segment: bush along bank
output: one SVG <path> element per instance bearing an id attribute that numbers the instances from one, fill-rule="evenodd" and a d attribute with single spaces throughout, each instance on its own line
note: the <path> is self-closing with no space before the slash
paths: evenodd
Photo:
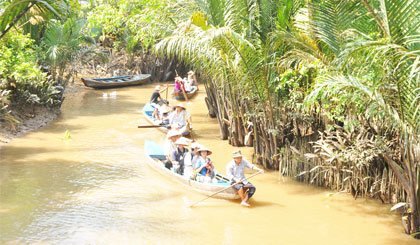
<path id="1" fill-rule="evenodd" d="M 218 8 L 199 7 L 189 20 L 182 24 L 168 37 L 157 44 L 155 50 L 162 55 L 175 56 L 194 67 L 206 84 L 208 106 L 212 114 L 216 114 L 220 127 L 222 139 L 228 139 L 231 144 L 253 146 L 255 150 L 255 160 L 270 169 L 278 169 L 282 174 L 292 176 L 301 181 L 353 193 L 353 197 L 366 196 L 378 198 L 387 203 L 401 202 L 405 231 L 414 236 L 418 235 L 420 220 L 419 202 L 420 198 L 420 124 L 419 45 L 417 25 L 411 26 L 408 20 L 418 23 L 418 2 L 404 10 L 404 20 L 400 18 L 401 6 L 405 6 L 404 1 L 390 0 L 386 13 L 367 2 L 341 1 L 308 1 L 296 4 L 292 1 L 257 1 L 250 6 L 227 1 Z M 376 13 L 391 17 L 383 20 Z"/>
<path id="2" fill-rule="evenodd" d="M 35 45 L 33 40 L 27 36 L 17 31 L 11 31 L 0 40 L 0 88 L 1 92 L 0 117 L 2 128 L 5 132 L 10 131 L 11 134 L 18 133 L 21 127 L 19 126 L 25 118 L 34 118 L 36 113 L 42 110 L 44 115 L 49 111 L 53 114 L 57 113 L 56 109 L 59 108 L 63 100 L 63 96 L 64 88 L 51 80 L 47 73 L 42 71 L 38 63 L 38 53 L 41 49 Z M 47 110 L 39 109 L 44 106 Z M 46 123 L 41 123 L 42 126 Z"/>

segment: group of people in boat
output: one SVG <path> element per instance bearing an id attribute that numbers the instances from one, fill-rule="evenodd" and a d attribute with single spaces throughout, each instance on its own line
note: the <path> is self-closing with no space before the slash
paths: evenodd
<path id="1" fill-rule="evenodd" d="M 187 77 L 182 78 L 181 76 L 176 76 L 175 79 L 175 85 L 174 90 L 175 92 L 179 92 L 181 93 L 185 91 L 187 93 L 197 88 L 197 83 L 196 79 L 195 74 L 192 70 L 187 73 Z"/>
<path id="2" fill-rule="evenodd" d="M 164 163 L 165 167 L 189 179 L 205 183 L 217 183 L 220 181 L 228 181 L 237 191 L 242 200 L 241 205 L 249 207 L 249 198 L 251 198 L 255 192 L 256 188 L 249 182 L 245 180 L 244 172 L 245 168 L 253 169 L 262 172 L 264 171 L 246 160 L 239 149 L 238 149 L 233 152 L 232 159 L 227 165 L 226 170 L 226 178 L 218 174 L 209 156 L 212 154 L 212 151 L 198 143 L 183 137 L 179 131 L 175 130 L 170 130 L 167 135 L 164 146 L 164 153 L 167 159 Z M 191 141 L 191 151 L 187 148 Z"/>
<path id="3" fill-rule="evenodd" d="M 249 182 L 245 178 L 244 172 L 245 168 L 253 169 L 262 172 L 263 170 L 245 160 L 239 148 L 233 152 L 232 159 L 227 165 L 226 170 L 226 177 L 217 173 L 210 158 L 212 151 L 200 144 L 184 137 L 190 133 L 189 130 L 192 126 L 191 116 L 186 110 L 185 106 L 181 103 L 171 107 L 168 101 L 162 99 L 161 93 L 168 89 L 168 85 L 162 89 L 158 84 L 151 97 L 150 101 L 151 105 L 155 108 L 152 117 L 154 120 L 158 120 L 162 125 L 168 125 L 169 130 L 164 145 L 164 155 L 166 156 L 165 167 L 176 173 L 184 176 L 185 178 L 205 183 L 217 183 L 220 181 L 229 182 L 237 191 L 242 200 L 241 205 L 249 207 L 249 199 L 254 195 L 256 188 Z M 187 78 L 183 79 L 177 76 L 175 79 L 175 91 L 189 91 L 193 86 L 197 86 L 195 78 L 194 72 L 190 71 Z M 191 142 L 190 150 L 187 148 Z"/>
<path id="4" fill-rule="evenodd" d="M 153 91 L 150 101 L 150 104 L 155 108 L 152 115 L 152 119 L 156 121 L 160 124 L 167 127 L 172 129 L 179 130 L 182 135 L 188 135 L 189 131 L 192 127 L 192 123 L 191 116 L 186 110 L 185 106 L 181 102 L 171 108 L 168 101 L 161 98 L 161 93 L 168 89 L 167 85 L 165 88 L 161 89 L 160 85 L 156 85 L 154 93 Z"/>

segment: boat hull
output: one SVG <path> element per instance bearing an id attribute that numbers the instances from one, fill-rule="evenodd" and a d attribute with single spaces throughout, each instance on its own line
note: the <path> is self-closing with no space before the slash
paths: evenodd
<path id="1" fill-rule="evenodd" d="M 225 181 L 217 183 L 204 183 L 189 179 L 170 170 L 165 168 L 164 164 L 160 161 L 166 159 L 163 153 L 163 149 L 159 145 L 155 143 L 151 140 L 146 140 L 145 145 L 145 152 L 147 160 L 148 165 L 163 175 L 177 182 L 189 187 L 195 191 L 205 195 L 211 195 L 215 193 L 224 189 L 226 190 L 219 193 L 212 197 L 232 200 L 240 198 L 236 191 L 233 187 L 227 189 L 225 188 L 229 187 L 230 183 Z"/>
<path id="2" fill-rule="evenodd" d="M 149 103 L 146 103 L 143 107 L 142 112 L 145 117 L 151 124 L 155 125 L 159 125 L 159 122 L 155 120 L 152 119 L 153 112 L 154 110 L 154 106 Z M 163 132 L 166 133 L 168 132 L 168 128 L 166 127 L 159 127 L 156 129 L 158 129 Z"/>
<path id="3" fill-rule="evenodd" d="M 181 101 L 185 100 L 185 97 L 183 93 L 178 91 L 173 91 L 173 94 L 176 100 L 183 100 Z M 187 93 L 185 94 L 187 94 L 187 98 L 190 99 L 196 94 L 198 90 L 197 87 L 193 87 L 192 91 L 191 91 Z"/>
<path id="4" fill-rule="evenodd" d="M 149 74 L 142 74 L 138 75 L 129 75 L 116 77 L 102 78 L 83 78 L 81 79 L 85 86 L 94 88 L 99 89 L 111 88 L 120 87 L 130 86 L 141 85 L 147 83 L 151 75 Z"/>

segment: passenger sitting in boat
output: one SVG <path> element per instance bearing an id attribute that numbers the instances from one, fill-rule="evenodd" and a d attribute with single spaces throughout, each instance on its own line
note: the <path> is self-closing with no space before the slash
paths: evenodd
<path id="1" fill-rule="evenodd" d="M 190 80 L 186 78 L 184 78 L 185 91 L 188 92 L 192 91 L 193 87 L 193 80 Z"/>
<path id="2" fill-rule="evenodd" d="M 178 131 L 174 130 L 170 130 L 167 135 L 167 137 L 164 143 L 164 155 L 166 156 L 165 167 L 169 168 L 168 169 L 172 168 L 172 166 L 171 157 L 172 153 L 176 148 L 175 142 L 181 137 L 181 133 Z"/>
<path id="3" fill-rule="evenodd" d="M 172 166 L 174 171 L 179 174 L 182 175 L 183 175 L 184 171 L 184 159 L 185 155 L 188 151 L 188 149 L 184 147 L 188 146 L 188 142 L 186 138 L 182 137 L 175 142 L 176 148 L 172 153 L 171 156 Z"/>
<path id="4" fill-rule="evenodd" d="M 196 86 L 194 87 L 198 86 L 195 75 L 194 71 L 190 70 L 188 73 L 188 79 L 192 87 Z"/>
<path id="5" fill-rule="evenodd" d="M 200 156 L 197 161 L 197 163 L 196 172 L 200 174 L 197 178 L 198 181 L 206 183 L 216 182 L 218 181 L 214 178 L 215 176 L 214 166 L 213 165 L 210 158 L 207 157 L 212 154 L 212 152 L 203 146 L 201 146 L 198 151 L 200 155 Z"/>
<path id="6" fill-rule="evenodd" d="M 184 161 L 184 176 L 190 179 L 194 179 L 196 178 L 196 174 L 195 171 L 197 160 L 198 162 L 199 155 L 198 151 L 201 146 L 201 145 L 196 142 L 195 142 L 191 144 L 191 151 L 189 151 L 185 154 Z"/>
<path id="7" fill-rule="evenodd" d="M 175 106 L 176 110 L 170 114 L 169 119 L 169 125 L 170 123 L 172 129 L 178 130 L 184 135 L 188 135 L 189 131 L 187 130 L 192 127 L 191 116 L 186 110 L 186 109 L 182 103 L 180 103 Z"/>
<path id="8" fill-rule="evenodd" d="M 169 123 L 169 118 L 171 111 L 172 113 L 172 109 L 169 105 L 169 103 L 167 100 L 166 102 L 162 104 L 163 105 L 159 107 L 159 120 L 161 120 L 161 124 L 164 125 L 170 124 Z"/>

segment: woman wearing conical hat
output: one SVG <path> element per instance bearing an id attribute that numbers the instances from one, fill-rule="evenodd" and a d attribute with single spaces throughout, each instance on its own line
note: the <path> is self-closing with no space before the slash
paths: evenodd
<path id="1" fill-rule="evenodd" d="M 199 156 L 200 156 L 197 161 L 196 166 L 197 164 L 196 171 L 199 174 L 198 179 L 199 181 L 207 183 L 211 183 L 214 179 L 215 175 L 214 167 L 211 160 L 208 156 L 212 154 L 210 150 L 203 146 L 201 146 L 198 150 Z"/>
<path id="2" fill-rule="evenodd" d="M 172 129 L 177 130 L 178 130 L 184 135 L 188 135 L 189 133 L 188 129 L 192 127 L 191 115 L 186 111 L 186 110 L 185 106 L 181 103 L 180 103 L 175 106 L 176 110 L 170 114 L 169 119 L 169 125 L 170 123 Z"/>

